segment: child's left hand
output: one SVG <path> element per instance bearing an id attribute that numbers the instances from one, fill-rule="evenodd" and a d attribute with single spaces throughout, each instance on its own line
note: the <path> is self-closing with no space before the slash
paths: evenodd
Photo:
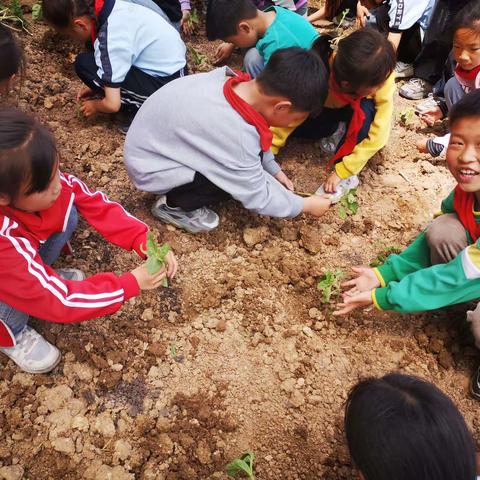
<path id="1" fill-rule="evenodd" d="M 327 178 L 324 184 L 324 189 L 326 193 L 335 193 L 336 189 L 336 188 L 342 179 L 337 175 L 335 171 L 334 170 Z"/>
<path id="2" fill-rule="evenodd" d="M 275 178 L 290 191 L 294 191 L 294 187 L 293 183 L 286 175 L 283 171 L 279 171 L 274 177 Z"/>
<path id="3" fill-rule="evenodd" d="M 182 17 L 180 23 L 182 29 L 184 33 L 184 34 L 189 35 L 193 33 L 194 29 L 193 23 L 189 21 L 190 15 L 190 10 L 182 10 Z"/>
<path id="4" fill-rule="evenodd" d="M 90 100 L 83 102 L 84 103 L 80 106 L 80 110 L 86 118 L 89 118 L 95 115 L 98 111 L 97 104 L 95 100 Z"/>
<path id="5" fill-rule="evenodd" d="M 343 294 L 343 303 L 338 303 L 335 310 L 333 314 L 335 316 L 343 316 L 358 308 L 364 308 L 373 304 L 372 295 L 372 290 L 368 291 L 360 292 L 354 295 Z"/>

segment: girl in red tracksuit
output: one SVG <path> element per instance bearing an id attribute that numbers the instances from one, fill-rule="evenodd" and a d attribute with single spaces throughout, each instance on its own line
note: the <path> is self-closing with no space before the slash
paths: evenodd
<path id="1" fill-rule="evenodd" d="M 30 315 L 54 322 L 68 323 L 84 321 L 115 312 L 130 298 L 138 295 L 140 291 L 159 287 L 166 275 L 174 277 L 177 267 L 175 258 L 171 251 L 167 257 L 167 273 L 163 270 L 152 276 L 148 274 L 145 264 L 119 276 L 113 273 L 100 273 L 87 278 L 76 269 L 53 270 L 51 266 L 75 230 L 79 213 L 110 242 L 128 250 L 135 250 L 142 259 L 148 229 L 147 225 L 130 215 L 117 203 L 108 200 L 103 193 L 92 191 L 75 176 L 61 173 L 55 142 L 50 132 L 35 120 L 17 110 L 0 111 L 0 350 L 11 358 L 20 368 L 30 373 L 42 373 L 52 370 L 60 361 L 60 352 L 27 324 Z"/>

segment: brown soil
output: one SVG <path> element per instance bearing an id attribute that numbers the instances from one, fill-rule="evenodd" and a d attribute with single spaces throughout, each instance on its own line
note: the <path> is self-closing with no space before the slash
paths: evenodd
<path id="1" fill-rule="evenodd" d="M 395 118 L 390 144 L 368 164 L 361 176 L 358 213 L 342 221 L 334 207 L 320 220 L 307 218 L 285 221 L 255 216 L 232 202 L 219 209 L 222 224 L 213 234 L 193 236 L 153 220 L 148 211 L 153 197 L 136 191 L 130 183 L 122 164 L 123 138 L 107 118 L 87 121 L 79 117 L 74 95 L 80 86 L 71 67 L 76 48 L 40 24 L 32 26 L 33 36 L 23 36 L 29 63 L 19 106 L 38 115 L 55 132 L 62 155 L 62 170 L 78 175 L 93 188 L 99 188 L 146 222 L 174 247 L 180 262 L 180 271 L 172 286 L 131 300 L 115 315 L 78 325 L 49 324 L 35 320 L 34 325 L 63 351 L 63 361 L 52 375 L 24 375 L 2 355 L 0 374 L 0 479 L 152 479 L 185 480 L 226 479 L 225 464 L 246 450 L 255 451 L 257 479 L 341 479 L 354 478 L 342 432 L 342 410 L 349 388 L 362 377 L 398 370 L 430 379 L 454 399 L 478 439 L 480 425 L 476 416 L 478 405 L 468 396 L 468 382 L 477 355 L 465 330 L 464 314 L 459 310 L 425 315 L 402 315 L 365 311 L 340 320 L 330 316 L 331 306 L 322 306 L 315 280 L 327 271 L 368 263 L 389 246 L 404 247 L 426 225 L 453 184 L 443 162 L 417 154 L 414 145 L 422 129 L 418 123 L 406 130 Z M 92 273 L 108 270 L 125 271 L 137 266 L 138 258 L 106 244 L 97 233 L 82 225 L 74 238 L 75 257 L 60 261 Z M 279 158 L 298 190 L 313 192 L 326 174 L 315 144 L 293 140 Z M 198 51 L 212 59 L 214 48 L 201 35 L 189 39 Z M 398 99 L 397 112 L 411 105 Z"/>

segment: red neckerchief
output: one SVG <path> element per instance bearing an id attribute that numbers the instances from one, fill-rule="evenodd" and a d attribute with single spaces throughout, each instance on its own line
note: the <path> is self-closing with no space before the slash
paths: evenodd
<path id="1" fill-rule="evenodd" d="M 476 223 L 473 213 L 474 201 L 474 194 L 462 190 L 458 184 L 454 191 L 454 209 L 458 216 L 464 228 L 468 231 L 475 243 L 480 236 L 480 225 Z"/>
<path id="2" fill-rule="evenodd" d="M 105 0 L 94 0 L 94 15 L 97 19 L 99 15 L 104 6 Z M 96 22 L 93 18 L 92 21 L 92 43 L 94 43 L 96 39 L 97 35 L 96 26 Z"/>
<path id="3" fill-rule="evenodd" d="M 330 170 L 336 162 L 339 159 L 352 153 L 357 143 L 357 138 L 365 119 L 365 114 L 361 107 L 361 102 L 362 98 L 342 92 L 334 77 L 332 72 L 329 79 L 329 92 L 334 98 L 343 103 L 349 104 L 353 111 L 352 119 L 350 121 L 344 142 L 334 156 L 330 160 L 327 165 L 327 169 Z"/>
<path id="4" fill-rule="evenodd" d="M 242 99 L 234 91 L 232 87 L 242 82 L 250 81 L 251 77 L 247 74 L 242 72 L 235 72 L 236 76 L 229 78 L 224 84 L 223 90 L 225 97 L 230 104 L 242 117 L 246 122 L 255 127 L 260 136 L 260 144 L 263 152 L 268 151 L 272 145 L 273 135 L 265 118 L 249 104 Z"/>
<path id="5" fill-rule="evenodd" d="M 455 68 L 455 74 L 462 79 L 466 80 L 467 81 L 474 81 L 480 72 L 480 65 L 479 65 L 471 70 L 466 70 L 462 68 L 458 63 Z"/>

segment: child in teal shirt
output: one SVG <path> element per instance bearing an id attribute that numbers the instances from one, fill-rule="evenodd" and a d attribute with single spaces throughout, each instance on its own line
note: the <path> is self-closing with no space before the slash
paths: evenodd
<path id="1" fill-rule="evenodd" d="M 273 53 L 280 49 L 292 47 L 300 47 L 306 49 L 310 49 L 318 34 L 314 27 L 303 17 L 289 10 L 275 6 L 269 7 L 264 11 L 258 10 L 251 0 L 211 0 L 208 5 L 206 26 L 208 40 L 222 39 L 226 42 L 220 46 L 217 55 L 216 62 L 220 63 L 228 58 L 235 47 L 248 48 L 244 61 L 245 69 L 253 79 L 262 71 Z"/>
<path id="2" fill-rule="evenodd" d="M 364 308 L 373 304 L 380 310 L 393 310 L 404 313 L 425 311 L 480 299 L 480 102 L 480 89 L 467 95 L 454 106 L 450 115 L 451 137 L 446 156 L 448 168 L 457 182 L 455 189 L 441 204 L 442 214 L 427 227 L 404 252 L 398 255 L 391 255 L 384 264 L 375 269 L 363 267 L 354 268 L 357 277 L 345 283 L 344 287 L 351 287 L 343 296 L 343 302 L 338 305 L 335 315 L 345 315 L 358 308 Z M 478 347 L 480 345 L 480 304 L 476 310 L 467 314 Z M 480 400 L 480 368 L 472 381 L 472 394 Z"/>

